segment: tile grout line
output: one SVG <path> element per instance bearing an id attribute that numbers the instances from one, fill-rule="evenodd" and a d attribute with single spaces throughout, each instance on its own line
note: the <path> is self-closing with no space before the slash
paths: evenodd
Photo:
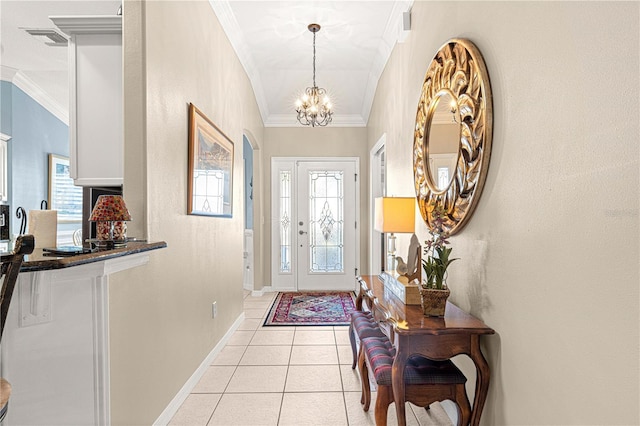
<path id="1" fill-rule="evenodd" d="M 336 329 L 334 325 L 333 330 L 335 348 L 335 352 L 337 357 L 338 363 L 338 369 L 340 377 L 342 390 L 342 398 L 344 406 L 344 412 L 346 420 L 346 425 L 348 426 L 350 425 L 349 416 L 345 391 L 344 377 L 343 377 L 339 354 L 338 345 L 338 339 L 336 333 Z"/>

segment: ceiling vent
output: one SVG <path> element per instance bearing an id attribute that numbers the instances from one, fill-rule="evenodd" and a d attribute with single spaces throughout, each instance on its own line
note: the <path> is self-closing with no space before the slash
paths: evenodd
<path id="1" fill-rule="evenodd" d="M 67 38 L 55 30 L 51 29 L 37 29 L 23 28 L 27 33 L 42 41 L 49 46 L 67 46 Z"/>

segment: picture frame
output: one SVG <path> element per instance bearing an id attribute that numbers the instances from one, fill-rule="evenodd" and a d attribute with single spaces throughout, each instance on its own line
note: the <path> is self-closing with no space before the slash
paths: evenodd
<path id="1" fill-rule="evenodd" d="M 83 192 L 82 187 L 75 186 L 70 174 L 69 158 L 51 153 L 48 155 L 49 161 L 48 186 L 48 209 L 57 211 L 58 222 L 65 223 L 82 223 L 82 212 Z"/>
<path id="2" fill-rule="evenodd" d="M 234 145 L 232 141 L 210 120 L 194 105 L 189 103 L 189 130 L 188 193 L 188 214 L 232 218 L 233 196 L 233 179 Z"/>

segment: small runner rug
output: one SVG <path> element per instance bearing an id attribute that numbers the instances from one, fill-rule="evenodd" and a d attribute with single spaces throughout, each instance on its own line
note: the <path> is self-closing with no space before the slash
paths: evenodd
<path id="1" fill-rule="evenodd" d="M 276 298 L 264 323 L 265 326 L 298 326 L 349 325 L 351 312 L 355 311 L 355 296 L 353 292 L 280 292 Z"/>

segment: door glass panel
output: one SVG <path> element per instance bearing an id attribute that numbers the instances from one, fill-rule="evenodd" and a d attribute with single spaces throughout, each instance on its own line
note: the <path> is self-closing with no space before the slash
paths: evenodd
<path id="1" fill-rule="evenodd" d="M 450 179 L 449 172 L 449 168 L 447 167 L 439 167 L 437 171 L 438 177 L 438 188 L 446 188 L 451 180 Z"/>
<path id="2" fill-rule="evenodd" d="M 279 182 L 280 180 L 280 272 L 285 273 L 291 273 L 291 250 L 292 246 L 291 225 L 291 170 L 280 171 Z"/>
<path id="3" fill-rule="evenodd" d="M 344 192 L 344 173 L 340 171 L 309 171 L 309 200 L 310 204 L 309 215 L 309 254 L 310 258 L 309 269 L 311 273 L 334 272 L 344 272 L 344 214 L 343 210 Z"/>

